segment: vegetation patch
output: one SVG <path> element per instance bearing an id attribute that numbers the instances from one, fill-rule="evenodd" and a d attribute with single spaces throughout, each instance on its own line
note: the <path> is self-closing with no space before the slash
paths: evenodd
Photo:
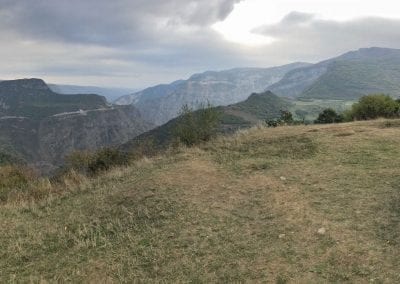
<path id="1" fill-rule="evenodd" d="M 269 133 L 268 128 L 262 128 L 258 130 L 263 133 L 263 136 L 259 136 L 253 140 L 251 134 L 248 139 L 243 139 L 246 135 L 246 130 L 236 135 L 237 139 L 219 139 L 212 143 L 206 145 L 202 148 L 211 154 L 218 163 L 222 165 L 228 165 L 239 171 L 243 167 L 253 169 L 267 169 L 269 165 L 289 159 L 306 159 L 311 158 L 317 153 L 318 149 L 317 143 L 311 138 L 305 135 L 287 135 L 275 137 Z"/>
<path id="2" fill-rule="evenodd" d="M 400 127 L 400 120 L 387 120 L 382 123 L 382 127 L 389 128 L 395 128 Z"/>

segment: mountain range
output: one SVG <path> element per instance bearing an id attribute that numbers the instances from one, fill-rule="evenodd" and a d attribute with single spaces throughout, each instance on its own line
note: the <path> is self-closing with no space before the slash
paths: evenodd
<path id="1" fill-rule="evenodd" d="M 119 105 L 133 104 L 142 112 L 145 119 L 157 125 L 160 125 L 177 116 L 180 109 L 183 104 L 188 104 L 195 107 L 201 103 L 208 102 L 216 106 L 233 104 L 245 100 L 251 93 L 264 91 L 269 86 L 283 78 L 285 74 L 291 70 L 311 65 L 306 63 L 295 63 L 278 67 L 266 68 L 240 68 L 217 72 L 209 71 L 191 76 L 188 80 L 180 80 L 167 85 L 160 85 L 146 89 L 137 93 L 119 98 L 115 103 Z"/>
<path id="2" fill-rule="evenodd" d="M 59 94 L 73 95 L 76 94 L 95 94 L 103 96 L 110 102 L 112 102 L 122 96 L 140 91 L 138 89 L 130 88 L 105 87 L 89 86 L 72 85 L 52 84 L 48 84 L 49 88 L 53 91 Z"/>
<path id="3" fill-rule="evenodd" d="M 400 49 L 376 48 L 364 48 L 356 51 L 352 51 L 331 59 L 323 61 L 313 65 L 296 69 L 289 72 L 278 82 L 270 86 L 269 89 L 278 95 L 290 97 L 298 97 L 318 99 L 343 99 L 347 100 L 356 99 L 363 95 L 371 93 L 384 93 L 396 96 L 400 94 Z"/>
<path id="4" fill-rule="evenodd" d="M 227 132 L 253 125 L 260 121 L 278 116 L 281 109 L 296 111 L 298 107 L 304 112 L 310 108 L 311 113 L 315 109 L 320 110 L 321 102 L 337 101 L 350 103 L 365 94 L 378 92 L 389 94 L 397 98 L 400 94 L 400 50 L 383 48 L 365 48 L 314 64 L 298 63 L 269 68 L 239 68 L 222 71 L 209 71 L 194 75 L 186 80 L 179 80 L 172 83 L 148 88 L 130 95 L 122 96 L 111 105 L 104 96 L 89 93 L 102 88 L 77 86 L 49 85 L 39 79 L 28 79 L 0 81 L 0 163 L 7 161 L 21 161 L 38 165 L 46 171 L 62 164 L 64 155 L 74 149 L 91 149 L 111 145 L 132 145 L 144 139 L 151 138 L 157 144 L 162 144 L 170 138 L 172 130 L 176 122 L 175 118 L 184 103 L 195 108 L 200 104 L 209 101 L 221 114 L 221 132 Z M 74 90 L 80 90 L 87 94 L 64 95 L 53 90 L 70 93 Z"/>
<path id="5" fill-rule="evenodd" d="M 160 85 L 148 88 L 136 93 L 119 98 L 114 103 L 121 105 L 133 104 L 143 113 L 145 119 L 155 124 L 160 125 L 175 117 L 183 104 L 188 104 L 195 107 L 199 103 L 207 101 L 216 106 L 232 104 L 246 99 L 249 94 L 269 90 L 282 97 L 316 99 L 347 100 L 353 100 L 370 93 L 385 93 L 398 97 L 400 93 L 400 49 L 394 49 L 372 47 L 349 52 L 337 57 L 322 61 L 316 64 L 302 63 L 295 63 L 278 67 L 268 68 L 242 68 L 216 72 L 209 71 L 194 75 L 187 80 L 180 80 L 167 85 Z"/>

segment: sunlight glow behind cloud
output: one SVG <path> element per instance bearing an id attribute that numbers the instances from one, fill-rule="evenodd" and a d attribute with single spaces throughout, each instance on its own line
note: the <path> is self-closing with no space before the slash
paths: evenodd
<path id="1" fill-rule="evenodd" d="M 345 21 L 370 16 L 396 19 L 400 18 L 400 5 L 398 1 L 392 0 L 307 0 L 281 0 L 277 1 L 259 0 L 247 0 L 236 4 L 232 13 L 224 20 L 213 25 L 213 29 L 223 35 L 225 39 L 237 43 L 250 46 L 267 44 L 273 42 L 273 38 L 270 38 L 251 32 L 256 28 L 263 25 L 276 24 L 288 14 L 294 11 L 305 13 L 315 14 L 318 18 L 326 20 Z"/>

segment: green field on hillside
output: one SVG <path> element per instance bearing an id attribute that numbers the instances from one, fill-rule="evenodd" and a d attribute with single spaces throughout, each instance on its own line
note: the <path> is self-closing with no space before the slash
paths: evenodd
<path id="1" fill-rule="evenodd" d="M 73 173 L 64 181 L 64 186 L 59 188 L 44 179 L 37 182 L 35 194 L 12 192 L 0 202 L 0 282 L 74 282 L 110 283 L 115 282 L 199 282 L 340 283 L 400 283 L 400 120 L 378 120 L 331 125 L 289 126 L 273 128 L 256 127 L 228 136 L 222 136 L 199 147 L 173 149 L 160 156 L 133 162 L 131 166 L 114 169 L 95 178 L 86 178 Z"/>

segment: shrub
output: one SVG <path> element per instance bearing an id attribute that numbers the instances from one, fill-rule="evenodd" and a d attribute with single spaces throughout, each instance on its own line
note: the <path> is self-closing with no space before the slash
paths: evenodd
<path id="1" fill-rule="evenodd" d="M 183 105 L 179 113 L 179 117 L 177 119 L 177 124 L 174 130 L 174 136 L 182 143 L 188 146 L 190 146 L 204 142 L 210 140 L 216 134 L 217 128 L 219 122 L 220 112 L 209 103 L 205 104 L 207 105 L 201 104 L 197 111 L 195 111 L 189 106 L 187 104 Z"/>
<path id="2" fill-rule="evenodd" d="M 389 118 L 394 118 L 400 116 L 400 104 L 390 96 L 382 94 L 371 94 L 360 98 L 358 103 L 354 103 L 350 111 L 346 113 L 346 120 L 362 120 L 375 119 L 380 117 Z"/>
<path id="3" fill-rule="evenodd" d="M 90 151 L 86 150 L 82 151 L 75 151 L 65 156 L 65 162 L 67 169 L 72 169 L 87 175 L 93 175 L 98 173 L 102 171 L 108 170 L 115 166 L 119 166 L 128 164 L 129 160 L 128 155 L 117 149 L 108 147 L 104 147 L 95 151 Z"/>
<path id="4" fill-rule="evenodd" d="M 126 155 L 117 149 L 105 147 L 98 150 L 94 153 L 94 158 L 89 165 L 89 171 L 94 174 L 100 171 L 110 170 L 109 169 L 115 166 L 119 166 L 128 164 L 128 159 L 127 155 Z"/>
<path id="5" fill-rule="evenodd" d="M 285 124 L 292 124 L 294 120 L 293 117 L 292 113 L 288 111 L 284 110 L 281 110 L 280 113 L 280 120 Z"/>
<path id="6" fill-rule="evenodd" d="M 301 121 L 296 121 L 293 119 L 293 115 L 291 112 L 284 110 L 280 110 L 280 117 L 276 119 L 270 119 L 265 121 L 268 127 L 276 127 L 282 125 L 288 125 L 299 124 L 303 122 Z"/>
<path id="7" fill-rule="evenodd" d="M 272 120 L 266 120 L 266 123 L 268 127 L 275 127 L 279 126 L 280 122 L 281 121 L 274 119 L 270 119 Z"/>
<path id="8" fill-rule="evenodd" d="M 9 196 L 12 192 L 16 192 L 25 191 L 37 178 L 35 174 L 32 170 L 22 166 L 7 165 L 0 167 L 0 201 L 7 201 Z"/>
<path id="9" fill-rule="evenodd" d="M 332 123 L 338 123 L 343 121 L 343 117 L 334 110 L 330 108 L 326 108 L 328 109 L 325 109 L 320 113 L 318 117 L 314 122 L 315 123 L 321 124 Z"/>

